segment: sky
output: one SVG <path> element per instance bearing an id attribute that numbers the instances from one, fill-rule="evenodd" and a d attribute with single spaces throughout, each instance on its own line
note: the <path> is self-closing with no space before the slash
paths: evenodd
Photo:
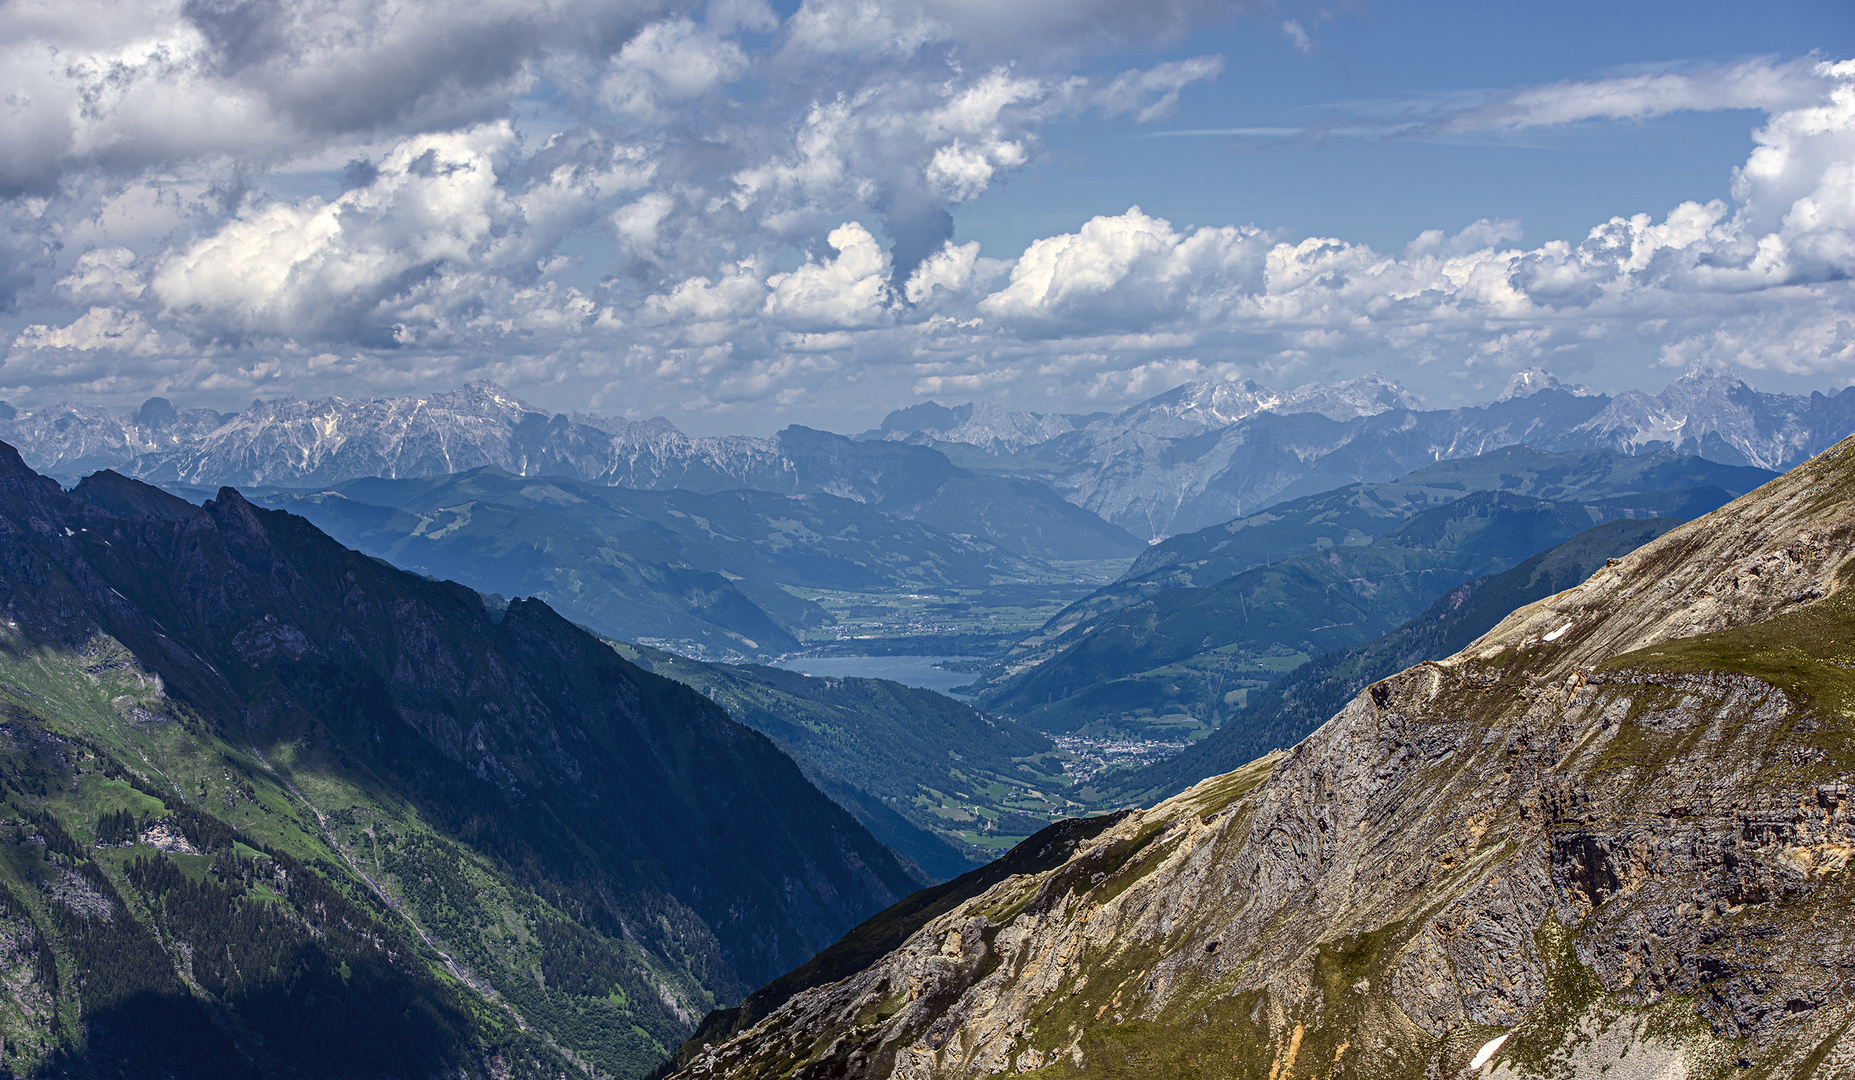
<path id="1" fill-rule="evenodd" d="M 424 394 L 487 378 L 545 409 L 671 419 L 690 432 L 764 434 L 793 422 L 853 432 L 910 403 L 982 400 L 1044 412 L 1112 410 L 1190 380 L 1249 379 L 1281 389 L 1381 372 L 1438 408 L 1494 397 L 1514 372 L 1537 367 L 1606 392 L 1659 388 L 1693 364 L 1735 367 L 1759 388 L 1804 393 L 1855 384 L 1855 8 L 1846 1 L 1532 4 L 1184 0 L 709 0 L 6 0 L 0 12 L 0 397 L 24 409 L 67 399 L 126 409 L 151 396 L 232 411 L 256 398 Z"/>

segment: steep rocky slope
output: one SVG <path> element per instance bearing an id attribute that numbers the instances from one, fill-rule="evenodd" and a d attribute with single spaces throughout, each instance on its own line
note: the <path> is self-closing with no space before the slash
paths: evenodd
<path id="1" fill-rule="evenodd" d="M 1518 610 L 1465 650 L 1371 685 L 1293 752 L 1261 760 L 1110 825 L 1055 868 L 1011 877 L 926 920 L 896 948 L 844 979 L 805 990 L 730 1038 L 724 1024 L 682 1051 L 680 1077 L 967 1077 L 1007 1071 L 1054 1076 L 1346 1077 L 1569 1076 L 1824 1078 L 1855 1074 L 1855 787 L 1855 440 L 1849 440 L 1768 485 L 1619 559 L 1576 587 Z"/>
<path id="2" fill-rule="evenodd" d="M 641 1075 L 711 1007 L 792 966 L 915 886 L 891 853 L 809 783 L 776 746 L 688 688 L 640 669 L 536 600 L 490 611 L 470 589 L 409 574 L 339 545 L 296 516 L 254 507 L 229 488 L 201 507 L 108 472 L 64 492 L 0 445 L 0 1010 L 6 1069 L 130 1076 Z"/>

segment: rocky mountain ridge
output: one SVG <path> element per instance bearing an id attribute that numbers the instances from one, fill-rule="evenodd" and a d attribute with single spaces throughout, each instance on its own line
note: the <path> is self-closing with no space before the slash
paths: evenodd
<path id="1" fill-rule="evenodd" d="M 412 477 L 454 473 L 488 465 L 522 475 L 549 475 L 630 488 L 717 491 L 741 487 L 783 494 L 822 493 L 892 506 L 899 516 L 930 514 L 919 491 L 927 479 L 959 489 L 940 505 L 1042 499 L 1044 489 L 1145 539 L 1186 532 L 1345 484 L 1389 480 L 1426 465 L 1523 442 L 1544 450 L 1613 449 L 1634 454 L 1664 449 L 1775 470 L 1787 469 L 1855 429 L 1855 395 L 1760 393 L 1731 371 L 1695 366 L 1655 396 L 1632 391 L 1612 398 L 1560 383 L 1542 370 L 1519 373 L 1496 402 L 1430 411 L 1395 383 L 1378 375 L 1280 392 L 1249 382 L 1190 382 L 1111 414 L 1037 414 L 976 402 L 949 408 L 930 402 L 893 413 L 880 428 L 853 438 L 793 426 L 771 437 L 690 437 L 662 418 L 641 421 L 541 412 L 489 382 L 423 397 L 260 401 L 231 417 L 154 400 L 126 418 L 83 405 L 60 404 L 0 419 L 0 437 L 13 440 L 34 468 L 65 475 L 107 467 L 159 484 L 315 487 L 367 476 Z M 975 523 L 958 515 L 930 520 L 949 530 Z M 1075 517 L 1054 531 L 1083 526 Z"/>
<path id="2" fill-rule="evenodd" d="M 550 416 L 523 403 L 491 383 L 471 383 L 452 392 L 422 397 L 353 401 L 337 398 L 259 402 L 231 418 L 195 411 L 157 431 L 148 423 L 175 411 L 158 398 L 125 419 L 85 406 L 61 405 L 0 421 L 0 438 L 16 437 L 29 465 L 57 475 L 108 467 L 151 483 L 185 487 L 243 486 L 317 490 L 359 478 L 426 478 L 492 467 L 517 475 L 561 477 L 608 486 L 648 490 L 686 489 L 708 494 L 745 488 L 783 495 L 825 494 L 869 504 L 893 516 L 991 540 L 1018 555 L 1056 559 L 1098 559 L 1132 554 L 1141 544 L 1124 531 L 1061 499 L 1045 485 L 1019 477 L 969 472 L 928 447 L 856 442 L 844 436 L 792 426 L 767 439 L 738 436 L 690 438 L 663 419 L 633 422 L 580 414 Z M 160 440 L 184 428 L 190 437 Z"/>
<path id="3" fill-rule="evenodd" d="M 1855 1073 L 1855 889 L 1855 678 L 1855 438 L 1733 503 L 1610 562 L 1580 585 L 1522 608 L 1462 651 L 1371 685 L 1303 743 L 1113 822 L 1054 866 L 985 885 L 910 923 L 898 946 L 757 1016 L 709 1026 L 679 1053 L 675 1077 L 974 1077 L 1008 1072 L 1046 1077 L 1552 1077 L 1575 1076 L 1825 1078 Z"/>
<path id="4" fill-rule="evenodd" d="M 898 441 L 918 444 L 955 443 L 975 447 L 992 454 L 1011 455 L 1039 445 L 1050 439 L 1105 417 L 1108 413 L 1078 414 L 1049 414 L 1007 409 L 993 402 L 972 402 L 948 408 L 931 401 L 891 412 L 879 427 L 856 436 L 860 440 Z"/>
<path id="5" fill-rule="evenodd" d="M 1250 380 L 1186 383 L 1114 414 L 1048 414 L 1011 410 L 989 403 L 969 403 L 949 408 L 932 401 L 890 413 L 880 427 L 857 437 L 928 444 L 962 443 L 997 454 L 1023 453 L 1068 432 L 1101 425 L 1096 436 L 1113 438 L 1135 428 L 1161 438 L 1189 437 L 1225 427 L 1262 411 L 1285 414 L 1314 413 L 1342 421 L 1398 408 L 1413 410 L 1422 408 L 1421 400 L 1377 372 L 1337 384 L 1309 383 L 1287 392 L 1276 391 Z"/>
<path id="6" fill-rule="evenodd" d="M 1255 512 L 1272 504 L 1350 484 L 1387 481 L 1439 461 L 1475 456 L 1518 443 L 1549 451 L 1614 449 L 1632 454 L 1667 449 L 1732 465 L 1750 465 L 1781 472 L 1855 430 L 1855 394 L 1797 396 L 1758 393 L 1736 375 L 1696 367 L 1654 397 L 1633 392 L 1613 399 L 1540 383 L 1540 388 L 1493 402 L 1448 410 L 1388 409 L 1339 421 L 1317 413 L 1255 412 L 1226 426 L 1195 433 L 1162 434 L 1135 425 L 1122 431 L 1105 422 L 1047 443 L 1038 453 L 1053 462 L 1052 484 L 1065 497 L 1138 535 L 1154 537 L 1187 532 Z"/>

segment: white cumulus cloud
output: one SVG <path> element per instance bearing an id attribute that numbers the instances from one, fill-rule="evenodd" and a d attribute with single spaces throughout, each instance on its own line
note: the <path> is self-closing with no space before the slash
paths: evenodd
<path id="1" fill-rule="evenodd" d="M 838 253 L 834 258 L 808 262 L 792 272 L 772 275 L 767 282 L 772 291 L 765 301 L 765 313 L 781 325 L 808 330 L 823 330 L 874 327 L 890 320 L 894 300 L 889 284 L 891 267 L 889 255 L 860 223 L 850 222 L 830 232 L 827 243 Z"/>
<path id="2" fill-rule="evenodd" d="M 663 108 L 707 94 L 744 74 L 749 62 L 738 44 L 713 32 L 698 29 L 692 20 L 685 17 L 652 24 L 623 46 L 601 85 L 601 95 L 606 104 L 622 112 L 650 120 L 661 118 Z"/>
<path id="3" fill-rule="evenodd" d="M 981 312 L 1047 334 L 1115 328 L 1140 328 L 1214 304 L 1218 295 L 1258 288 L 1270 244 L 1256 228 L 1206 227 L 1181 234 L 1167 220 L 1150 217 L 1135 206 L 1122 215 L 1094 217 L 1075 233 L 1037 240 L 1018 259 L 1006 287 L 979 302 Z"/>
<path id="4" fill-rule="evenodd" d="M 484 121 L 506 114 L 508 100 L 550 67 L 609 56 L 670 7 L 661 0 L 477 0 L 465 4 L 428 0 L 304 0 L 289 4 L 207 0 L 144 0 L 130 4 L 98 0 L 25 0 L 0 6 L 0 71 L 8 72 L 7 108 L 0 111 L 0 194 L 51 190 L 72 172 L 95 169 L 124 173 L 218 157 L 275 161 L 351 136 L 397 136 Z"/>
<path id="5" fill-rule="evenodd" d="M 804 0 L 783 19 L 765 0 L 476 0 L 447 6 L 423 0 L 135 0 L 0 4 L 0 62 L 10 81 L 0 119 L 0 297 L 7 393 L 209 394 L 220 408 L 252 393 L 403 391 L 480 375 L 555 390 L 588 407 L 824 410 L 930 392 L 1037 396 L 1036 408 L 1090 407 L 1180 378 L 1256 377 L 1282 385 L 1382 368 L 1431 393 L 1541 364 L 1570 377 L 1602 366 L 1724 361 L 1759 370 L 1855 375 L 1855 63 L 1813 57 L 1680 66 L 1404 105 L 1369 125 L 1371 134 L 1485 138 L 1581 123 L 1637 123 L 1691 109 L 1764 111 L 1728 198 L 1599 220 L 1578 240 L 1528 243 L 1518 221 L 1493 219 L 1382 251 L 1349 237 L 1293 237 L 1240 218 L 1187 223 L 1116 203 L 1044 228 L 1017 251 L 957 233 L 987 194 L 1070 162 L 1045 146 L 1062 124 L 1156 122 L 1225 71 L 1225 59 L 1181 46 L 1136 62 L 1127 56 L 1245 14 L 1273 49 L 1316 48 L 1323 13 L 1224 0 L 1023 0 Z"/>

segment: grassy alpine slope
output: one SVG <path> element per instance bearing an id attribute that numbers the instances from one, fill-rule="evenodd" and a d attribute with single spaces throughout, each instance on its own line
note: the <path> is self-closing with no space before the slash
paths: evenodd
<path id="1" fill-rule="evenodd" d="M 64 493 L 0 449 L 0 779 L 0 963 L 11 975 L 0 1001 L 8 1070 L 108 1076 L 642 1075 L 710 1008 L 791 967 L 915 885 L 884 846 L 812 786 L 775 746 L 687 688 L 643 671 L 533 600 L 493 613 L 470 590 L 408 574 L 338 546 L 299 518 L 253 507 L 229 489 L 201 508 L 107 473 Z"/>
<path id="2" fill-rule="evenodd" d="M 1606 564 L 1581 584 L 1521 608 L 1463 650 L 1372 684 L 1298 747 L 1204 782 L 1081 841 L 1061 866 L 1004 880 L 921 923 L 898 947 L 830 983 L 805 988 L 731 1037 L 683 1047 L 676 1077 L 974 1077 L 1002 1072 L 1042 1077 L 1387 1078 L 1483 1075 L 1520 1078 L 1614 1075 L 1820 1080 L 1855 1074 L 1855 878 L 1855 713 L 1847 666 L 1855 655 L 1855 438 L 1740 499 Z"/>

